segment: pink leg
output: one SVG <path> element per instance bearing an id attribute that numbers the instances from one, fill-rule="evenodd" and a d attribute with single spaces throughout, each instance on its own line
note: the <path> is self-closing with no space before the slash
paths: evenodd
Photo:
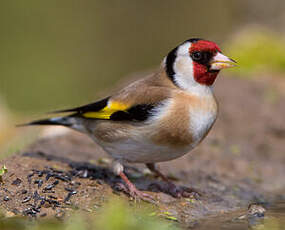
<path id="1" fill-rule="evenodd" d="M 129 195 L 135 199 L 140 199 L 149 202 L 154 203 L 154 200 L 152 196 L 148 194 L 138 190 L 135 186 L 127 177 L 123 172 L 120 172 L 119 175 L 126 184 L 127 186 Z"/>
<path id="2" fill-rule="evenodd" d="M 164 181 L 167 183 L 167 187 L 164 189 L 163 190 L 171 195 L 175 197 L 184 197 L 186 198 L 191 197 L 197 195 L 202 195 L 194 189 L 185 187 L 181 187 L 177 186 L 172 182 L 156 168 L 154 163 L 149 163 L 145 165 L 150 169 L 150 170 Z"/>

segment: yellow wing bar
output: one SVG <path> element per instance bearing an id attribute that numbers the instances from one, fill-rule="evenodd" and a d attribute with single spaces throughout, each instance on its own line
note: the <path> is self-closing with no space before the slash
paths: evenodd
<path id="1" fill-rule="evenodd" d="M 111 115 L 116 112 L 119 111 L 124 111 L 128 109 L 129 107 L 129 105 L 119 102 L 113 101 L 109 101 L 106 107 L 105 107 L 99 111 L 95 112 L 87 112 L 82 114 L 82 116 L 86 118 L 101 119 L 110 119 Z"/>

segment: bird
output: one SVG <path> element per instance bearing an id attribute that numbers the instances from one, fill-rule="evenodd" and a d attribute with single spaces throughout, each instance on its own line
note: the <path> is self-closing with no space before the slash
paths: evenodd
<path id="1" fill-rule="evenodd" d="M 224 55 L 218 45 L 214 42 L 199 38 L 191 38 L 181 43 L 167 54 L 160 66 L 156 71 L 133 82 L 107 97 L 90 104 L 74 108 L 56 111 L 53 113 L 66 113 L 62 116 L 55 116 L 51 118 L 33 121 L 23 125 L 57 125 L 67 127 L 85 134 L 105 150 L 113 159 L 112 167 L 114 174 L 121 178 L 128 193 L 132 198 L 149 201 L 153 199 L 151 195 L 138 189 L 128 178 L 124 171 L 124 163 L 143 163 L 155 174 L 167 183 L 170 194 L 176 197 L 184 196 L 189 190 L 185 187 L 178 187 L 158 170 L 155 163 L 169 161 L 181 157 L 188 153 L 200 143 L 206 137 L 216 120 L 218 112 L 218 104 L 213 92 L 213 85 L 221 69 L 237 66 L 236 61 Z"/>

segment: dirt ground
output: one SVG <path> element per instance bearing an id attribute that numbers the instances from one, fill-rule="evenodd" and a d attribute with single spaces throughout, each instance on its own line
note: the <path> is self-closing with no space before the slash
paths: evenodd
<path id="1" fill-rule="evenodd" d="M 194 188 L 202 192 L 202 197 L 190 199 L 178 199 L 159 191 L 154 192 L 150 185 L 155 182 L 163 184 L 159 179 L 145 173 L 144 165 L 134 165 L 127 170 L 128 175 L 139 188 L 153 195 L 158 201 L 157 209 L 182 223 L 189 224 L 197 220 L 208 216 L 219 215 L 238 210 L 246 210 L 248 204 L 255 202 L 269 203 L 285 199 L 285 152 L 285 125 L 284 121 L 285 107 L 285 80 L 278 77 L 261 77 L 255 80 L 247 80 L 238 78 L 221 76 L 216 83 L 215 91 L 220 105 L 219 117 L 211 132 L 200 146 L 182 158 L 170 162 L 159 164 L 160 169 L 177 184 Z M 5 164 L 9 172 L 3 176 L 4 184 L 0 184 L 0 207 L 7 211 L 7 215 L 19 214 L 35 217 L 53 217 L 62 218 L 68 214 L 70 210 L 94 211 L 101 206 L 112 196 L 119 196 L 123 199 L 129 199 L 125 194 L 116 190 L 116 184 L 120 179 L 114 176 L 109 169 L 109 162 L 104 159 L 108 156 L 99 147 L 86 137 L 70 130 L 67 134 L 43 138 L 21 152 L 1 161 L 0 165 Z"/>

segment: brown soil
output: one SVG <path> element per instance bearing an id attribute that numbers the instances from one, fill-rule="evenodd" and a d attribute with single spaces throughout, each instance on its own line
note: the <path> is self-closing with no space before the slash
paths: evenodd
<path id="1" fill-rule="evenodd" d="M 197 219 L 232 211 L 247 208 L 248 204 L 254 202 L 272 202 L 277 200 L 284 199 L 285 183 L 284 177 L 285 173 L 285 145 L 284 141 L 285 133 L 284 115 L 285 111 L 285 98 L 284 89 L 285 81 L 278 78 L 261 78 L 254 80 L 221 77 L 217 83 L 215 91 L 220 105 L 220 112 L 218 120 L 209 135 L 201 145 L 189 154 L 179 159 L 159 165 L 163 173 L 178 179 L 174 182 L 181 185 L 195 188 L 204 194 L 198 199 L 176 199 L 165 193 L 150 191 L 149 185 L 155 182 L 163 184 L 160 180 L 148 175 L 143 175 L 143 165 L 136 165 L 128 169 L 128 174 L 132 180 L 139 188 L 147 191 L 157 199 L 159 210 L 166 211 L 183 223 L 190 223 Z M 6 164 L 9 172 L 3 176 L 4 184 L 0 185 L 0 207 L 4 208 L 10 215 L 14 213 L 37 217 L 46 216 L 54 216 L 61 218 L 71 210 L 78 209 L 89 212 L 98 208 L 113 194 L 124 199 L 129 199 L 125 194 L 116 191 L 115 184 L 121 180 L 114 176 L 109 169 L 108 163 L 100 163 L 99 159 L 106 156 L 100 148 L 85 136 L 72 131 L 65 135 L 41 139 L 25 150 L 18 154 L 1 161 L 0 165 Z"/>

